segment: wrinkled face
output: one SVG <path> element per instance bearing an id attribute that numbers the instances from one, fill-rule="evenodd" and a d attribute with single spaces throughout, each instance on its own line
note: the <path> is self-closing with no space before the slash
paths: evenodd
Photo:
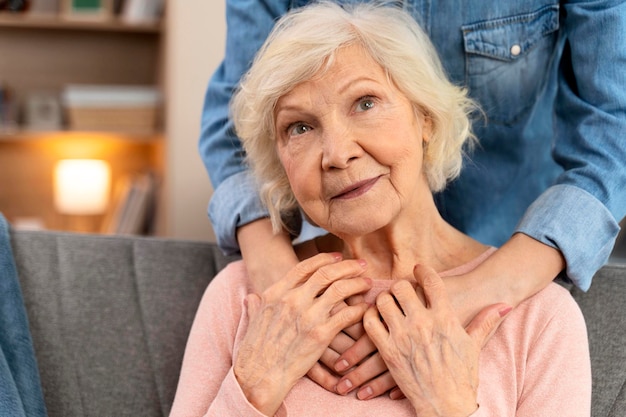
<path id="1" fill-rule="evenodd" d="M 318 225 L 339 236 L 358 236 L 375 231 L 408 214 L 414 215 L 422 199 L 431 195 L 425 177 L 422 172 L 423 142 L 428 139 L 430 124 L 421 113 L 417 114 L 410 102 L 387 77 L 384 70 L 360 46 L 348 46 L 337 51 L 334 61 L 328 70 L 297 86 L 278 101 L 275 112 L 276 132 L 278 152 L 295 196 L 305 213 Z"/>

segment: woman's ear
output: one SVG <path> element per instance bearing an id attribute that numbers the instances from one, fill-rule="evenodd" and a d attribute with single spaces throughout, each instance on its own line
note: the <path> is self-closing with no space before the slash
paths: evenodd
<path id="1" fill-rule="evenodd" d="M 428 113 L 428 112 L 416 104 L 413 105 L 413 106 L 416 123 L 418 124 L 420 129 L 424 148 L 430 141 L 432 136 L 433 128 L 433 124 L 432 117 Z"/>
<path id="2" fill-rule="evenodd" d="M 432 118 L 428 115 L 426 114 L 422 116 L 423 120 L 422 125 L 422 138 L 425 144 L 426 143 L 430 142 L 432 135 L 433 126 L 432 125 Z"/>

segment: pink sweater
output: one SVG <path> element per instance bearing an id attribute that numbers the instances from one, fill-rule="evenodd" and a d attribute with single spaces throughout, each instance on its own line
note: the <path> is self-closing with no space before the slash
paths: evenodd
<path id="1" fill-rule="evenodd" d="M 591 373 L 585 323 L 580 310 L 567 291 L 556 284 L 551 285 L 520 305 L 509 314 L 482 351 L 480 358 L 479 409 L 472 417 L 484 416 L 497 417 L 535 417 L 554 416 L 573 417 L 590 415 Z M 244 263 L 235 261 L 218 274 L 207 289 L 199 307 L 189 338 L 171 416 L 259 417 L 264 416 L 251 405 L 243 394 L 233 373 L 233 366 L 240 342 L 247 329 L 247 320 L 242 301 L 248 292 L 249 283 Z M 365 401 L 358 400 L 354 395 L 340 396 L 327 391 L 305 377 L 291 391 L 276 415 L 295 417 L 320 416 L 399 417 L 416 415 L 408 400 L 392 400 L 385 396 Z M 471 270 L 493 252 L 488 252 L 475 261 L 441 275 L 453 275 Z M 388 288 L 391 281 L 378 281 L 370 296 L 374 298 L 376 293 Z"/>

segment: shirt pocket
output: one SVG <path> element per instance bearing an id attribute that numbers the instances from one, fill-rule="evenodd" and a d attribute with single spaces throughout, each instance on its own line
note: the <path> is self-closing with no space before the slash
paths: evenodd
<path id="1" fill-rule="evenodd" d="M 548 69 L 557 41 L 557 32 L 559 28 L 559 5 L 548 5 L 533 12 L 495 19 L 462 26 L 466 64 L 466 83 L 472 97 L 478 101 L 490 121 L 513 124 L 532 107 L 549 77 Z"/>

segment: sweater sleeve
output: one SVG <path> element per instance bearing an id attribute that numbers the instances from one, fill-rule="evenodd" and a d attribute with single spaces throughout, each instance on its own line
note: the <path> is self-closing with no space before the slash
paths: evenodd
<path id="1" fill-rule="evenodd" d="M 578 306 L 569 294 L 560 294 L 565 296 L 555 297 L 540 311 L 535 312 L 546 316 L 543 320 L 539 317 L 530 320 L 545 322 L 543 329 L 539 329 L 531 343 L 526 360 L 523 388 L 518 403 L 516 417 L 533 417 L 539 415 L 578 417 L 589 417 L 591 407 L 591 373 L 588 342 L 584 318 Z M 567 292 L 563 288 L 557 287 L 558 292 Z"/>
<path id="2" fill-rule="evenodd" d="M 220 389 L 209 409 L 205 417 L 221 417 L 225 416 L 234 417 L 265 417 L 264 414 L 255 409 L 253 405 L 249 403 L 242 391 L 237 381 L 231 368 L 222 384 Z M 274 417 L 288 417 L 284 404 L 283 403 Z"/>
<path id="3" fill-rule="evenodd" d="M 207 289 L 199 305 L 188 339 L 173 407 L 170 417 L 208 416 L 259 417 L 263 415 L 248 402 L 233 373 L 233 351 L 239 336 L 245 333 L 246 328 L 245 311 L 243 307 L 243 300 L 246 294 L 245 269 L 241 261 L 228 266 L 216 276 Z M 276 416 L 286 416 L 283 407 Z"/>

